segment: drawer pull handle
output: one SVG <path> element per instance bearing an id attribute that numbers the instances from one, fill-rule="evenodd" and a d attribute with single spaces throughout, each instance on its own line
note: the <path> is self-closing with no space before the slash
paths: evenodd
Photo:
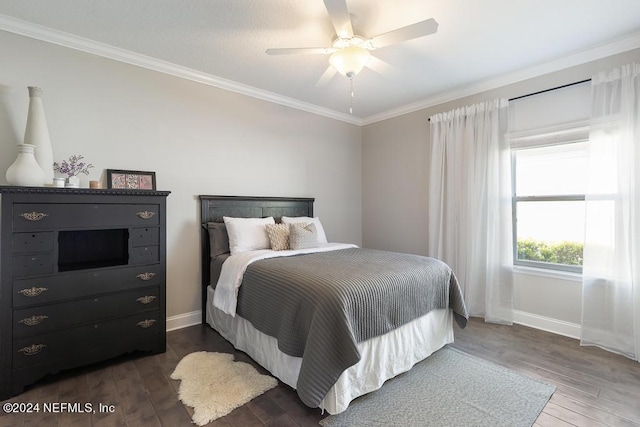
<path id="1" fill-rule="evenodd" d="M 150 272 L 146 272 L 138 275 L 136 277 L 144 281 L 146 281 L 150 280 L 157 275 L 155 274 L 157 273 Z"/>
<path id="2" fill-rule="evenodd" d="M 31 346 L 25 347 L 19 350 L 17 350 L 27 356 L 31 356 L 35 355 L 39 353 L 45 348 L 48 347 L 44 344 L 32 344 Z"/>
<path id="3" fill-rule="evenodd" d="M 135 300 L 139 302 L 142 304 L 148 304 L 152 302 L 152 301 L 156 299 L 156 296 L 145 296 L 138 298 Z"/>
<path id="4" fill-rule="evenodd" d="M 140 211 L 142 212 L 137 212 L 136 215 L 143 219 L 151 219 L 155 214 L 154 212 L 148 211 Z"/>
<path id="5" fill-rule="evenodd" d="M 20 214 L 19 216 L 29 221 L 39 221 L 50 215 L 40 212 L 34 212 L 36 211 L 32 212 L 29 212 Z"/>
<path id="6" fill-rule="evenodd" d="M 31 297 L 36 297 L 43 293 L 43 292 L 48 291 L 48 288 L 42 287 L 34 287 L 30 288 L 27 288 L 19 290 L 18 293 L 24 295 L 22 296 L 33 298 Z"/>
<path id="7" fill-rule="evenodd" d="M 137 323 L 137 325 L 143 328 L 148 328 L 152 326 L 156 321 L 157 320 L 151 319 L 147 319 L 143 321 Z"/>
<path id="8" fill-rule="evenodd" d="M 23 324 L 27 326 L 35 326 L 41 323 L 46 319 L 49 317 L 45 315 L 42 315 L 38 316 L 34 315 L 30 317 L 22 319 L 17 323 Z"/>

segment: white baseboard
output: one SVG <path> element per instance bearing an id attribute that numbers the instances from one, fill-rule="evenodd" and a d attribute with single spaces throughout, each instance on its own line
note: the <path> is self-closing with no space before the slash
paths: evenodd
<path id="1" fill-rule="evenodd" d="M 202 311 L 200 310 L 182 314 L 174 316 L 168 317 L 166 323 L 166 328 L 167 332 L 170 331 L 180 329 L 194 325 L 201 324 L 202 320 Z"/>
<path id="2" fill-rule="evenodd" d="M 581 331 L 581 326 L 578 324 L 568 322 L 552 318 L 550 318 L 522 311 L 514 310 L 513 313 L 513 322 L 519 324 L 576 339 L 580 339 Z"/>

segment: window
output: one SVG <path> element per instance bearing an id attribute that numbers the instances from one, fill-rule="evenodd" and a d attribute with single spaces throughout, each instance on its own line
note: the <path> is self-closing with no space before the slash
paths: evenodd
<path id="1" fill-rule="evenodd" d="M 577 129 L 564 143 L 557 133 L 551 145 L 548 138 L 528 138 L 528 143 L 515 144 L 512 153 L 513 165 L 513 204 L 514 264 L 577 272 L 581 272 L 584 237 L 585 197 L 588 142 L 584 130 Z M 583 134 L 578 139 L 574 138 L 578 134 Z M 546 140 L 546 144 L 540 143 Z"/>
<path id="2" fill-rule="evenodd" d="M 589 145 L 591 84 L 586 80 L 514 99 L 509 105 L 509 139 L 512 152 L 512 164 L 513 194 L 512 199 L 514 264 L 519 265 L 581 273 L 582 269 L 582 251 L 584 244 L 585 208 L 585 196 L 587 184 L 587 152 Z"/>

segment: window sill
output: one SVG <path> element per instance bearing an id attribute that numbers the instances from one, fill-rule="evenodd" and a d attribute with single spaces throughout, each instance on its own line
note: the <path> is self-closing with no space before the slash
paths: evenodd
<path id="1" fill-rule="evenodd" d="M 519 274 L 523 274 L 541 277 L 546 277 L 551 278 L 571 281 L 578 282 L 582 282 L 582 274 L 578 273 L 563 271 L 539 268 L 525 266 L 515 265 L 513 267 L 513 272 Z"/>

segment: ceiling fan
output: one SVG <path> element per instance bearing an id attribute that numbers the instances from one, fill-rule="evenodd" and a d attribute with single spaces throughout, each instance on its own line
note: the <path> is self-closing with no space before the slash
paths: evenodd
<path id="1" fill-rule="evenodd" d="M 371 57 L 370 51 L 405 41 L 433 34 L 437 31 L 438 23 L 433 19 L 422 21 L 369 38 L 354 34 L 350 15 L 345 0 L 323 0 L 333 25 L 336 32 L 331 47 L 292 48 L 271 48 L 265 51 L 270 55 L 307 54 L 317 54 L 330 55 L 329 60 L 330 66 L 320 80 L 327 80 L 332 77 L 336 70 L 352 80 L 367 64 Z"/>

